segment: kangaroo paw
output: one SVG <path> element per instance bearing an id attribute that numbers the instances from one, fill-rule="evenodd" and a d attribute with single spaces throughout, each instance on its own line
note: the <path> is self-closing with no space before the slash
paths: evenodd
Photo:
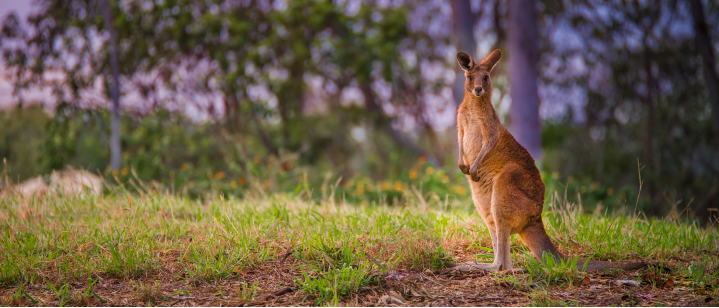
<path id="1" fill-rule="evenodd" d="M 458 166 L 462 173 L 467 175 L 471 174 L 469 172 L 469 168 L 468 166 L 463 164 L 459 164 Z"/>
<path id="2" fill-rule="evenodd" d="M 469 174 L 472 180 L 473 181 L 478 182 L 479 180 L 479 173 L 475 165 L 469 170 Z"/>

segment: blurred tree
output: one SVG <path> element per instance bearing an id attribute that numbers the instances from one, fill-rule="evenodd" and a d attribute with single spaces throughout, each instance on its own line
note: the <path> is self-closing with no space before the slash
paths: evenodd
<path id="1" fill-rule="evenodd" d="M 473 14 L 469 0 L 451 0 L 453 13 L 454 29 L 457 41 L 457 51 L 466 52 L 476 59 L 481 56 L 477 54 L 476 43 L 474 36 L 474 29 L 476 22 L 476 16 Z M 464 94 L 464 83 L 465 79 L 463 71 L 459 69 L 455 69 L 456 73 L 456 77 L 453 86 L 454 95 L 457 105 L 461 104 Z"/>
<path id="2" fill-rule="evenodd" d="M 120 127 L 120 120 L 119 85 L 119 76 L 118 57 L 116 45 L 116 35 L 113 24 L 113 20 L 107 0 L 100 0 L 100 4 L 108 31 L 110 44 L 109 45 L 109 49 L 112 74 L 112 85 L 111 92 L 112 106 L 109 108 L 111 113 L 111 136 L 110 140 L 111 152 L 111 160 L 110 165 L 113 170 L 119 170 L 121 166 L 121 160 Z"/>
<path id="3" fill-rule="evenodd" d="M 538 58 L 537 35 L 536 0 L 508 0 L 509 4 L 507 9 L 508 15 L 508 48 L 509 52 L 508 71 L 511 82 L 510 91 L 512 102 L 510 109 L 511 122 L 509 126 L 513 136 L 525 147 L 536 161 L 541 161 L 540 134 L 541 130 L 539 114 L 539 99 L 537 89 L 537 62 Z"/>

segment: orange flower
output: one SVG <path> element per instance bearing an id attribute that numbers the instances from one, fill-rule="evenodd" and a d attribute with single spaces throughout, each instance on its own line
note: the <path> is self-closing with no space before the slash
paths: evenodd
<path id="1" fill-rule="evenodd" d="M 254 163 L 259 164 L 261 161 L 261 157 L 259 155 L 255 155 L 253 159 Z"/>
<path id="2" fill-rule="evenodd" d="M 237 188 L 237 182 L 235 181 L 231 181 L 230 185 L 232 189 L 233 187 L 233 189 Z"/>
<path id="3" fill-rule="evenodd" d="M 121 173 L 124 177 L 126 175 L 128 174 L 128 170 L 125 166 L 125 168 L 122 168 Z"/>
<path id="4" fill-rule="evenodd" d="M 427 160 L 425 156 L 420 156 L 418 159 L 418 163 L 420 164 L 424 164 Z"/>
<path id="5" fill-rule="evenodd" d="M 246 179 L 243 177 L 239 179 L 239 185 L 240 185 L 244 186 L 246 183 Z"/>
<path id="6" fill-rule="evenodd" d="M 462 195 L 466 192 L 465 188 L 461 186 L 457 186 L 456 188 L 456 192 L 461 195 Z"/>
<path id="7" fill-rule="evenodd" d="M 413 169 L 411 170 L 410 170 L 409 174 L 409 178 L 413 180 L 417 178 L 417 171 Z"/>
<path id="8" fill-rule="evenodd" d="M 189 164 L 187 163 L 183 163 L 182 168 L 183 171 L 185 171 L 189 170 Z"/>
<path id="9" fill-rule="evenodd" d="M 224 176 L 224 172 L 222 171 L 217 171 L 214 176 L 216 180 L 217 178 L 218 180 L 223 178 Z"/>

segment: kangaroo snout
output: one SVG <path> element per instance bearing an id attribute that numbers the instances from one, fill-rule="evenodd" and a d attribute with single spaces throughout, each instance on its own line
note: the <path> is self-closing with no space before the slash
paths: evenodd
<path id="1" fill-rule="evenodd" d="M 473 91 L 472 91 L 474 95 L 478 96 L 482 94 L 483 93 L 483 89 L 480 87 L 475 87 Z"/>

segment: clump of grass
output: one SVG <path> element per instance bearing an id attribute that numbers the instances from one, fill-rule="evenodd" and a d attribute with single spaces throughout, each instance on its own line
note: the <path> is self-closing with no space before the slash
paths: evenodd
<path id="1" fill-rule="evenodd" d="M 564 260 L 556 260 L 553 255 L 549 253 L 544 253 L 541 262 L 525 252 L 526 267 L 529 272 L 529 278 L 530 282 L 543 282 L 549 284 L 558 284 L 566 282 L 572 286 L 579 276 L 579 271 L 577 267 L 578 258 L 568 258 Z"/>
<path id="2" fill-rule="evenodd" d="M 243 259 L 243 255 L 241 250 L 228 247 L 210 247 L 207 243 L 197 246 L 193 245 L 189 247 L 189 252 L 185 257 L 190 262 L 185 268 L 186 272 L 191 276 L 206 281 L 213 281 L 228 278 L 241 271 L 244 266 Z"/>
<path id="3" fill-rule="evenodd" d="M 532 290 L 529 296 L 532 300 L 526 306 L 533 307 L 555 307 L 564 306 L 561 300 L 552 299 L 550 294 L 548 290 L 544 288 L 539 287 L 538 289 Z"/>
<path id="4" fill-rule="evenodd" d="M 688 279 L 697 284 L 704 285 L 715 285 L 719 284 L 719 258 L 715 257 L 703 257 L 701 260 L 693 261 L 687 266 L 681 268 L 680 275 Z"/>
<path id="5" fill-rule="evenodd" d="M 166 298 L 165 297 L 160 287 L 159 281 L 158 283 L 157 281 L 151 284 L 146 284 L 140 283 L 136 290 L 135 295 L 142 303 L 148 303 L 157 304 Z"/>
<path id="6" fill-rule="evenodd" d="M 251 285 L 245 282 L 241 282 L 239 287 L 238 294 L 239 298 L 245 301 L 252 301 L 257 292 L 258 285 L 257 282 Z"/>
<path id="7" fill-rule="evenodd" d="M 72 295 L 69 289 L 69 284 L 65 283 L 57 289 L 50 281 L 45 281 L 46 284 L 51 290 L 56 297 L 58 301 L 58 306 L 63 307 L 67 304 L 71 304 L 74 303 L 76 298 Z"/>
<path id="8" fill-rule="evenodd" d="M 126 278 L 138 278 L 146 276 L 154 270 L 157 266 L 153 253 L 152 245 L 149 243 L 144 243 L 141 241 L 133 243 L 109 244 L 106 247 L 108 254 L 100 259 L 100 268 L 107 274 L 111 276 Z"/>
<path id="9" fill-rule="evenodd" d="M 370 271 L 371 267 L 365 263 L 358 266 L 345 266 L 338 268 L 332 268 L 326 271 L 318 270 L 309 273 L 305 268 L 302 268 L 302 279 L 295 279 L 295 283 L 299 286 L 301 291 L 316 298 L 317 304 L 325 303 L 329 303 L 334 306 L 337 306 L 340 299 L 357 291 L 362 287 L 376 280 L 376 276 L 372 275 Z"/>

